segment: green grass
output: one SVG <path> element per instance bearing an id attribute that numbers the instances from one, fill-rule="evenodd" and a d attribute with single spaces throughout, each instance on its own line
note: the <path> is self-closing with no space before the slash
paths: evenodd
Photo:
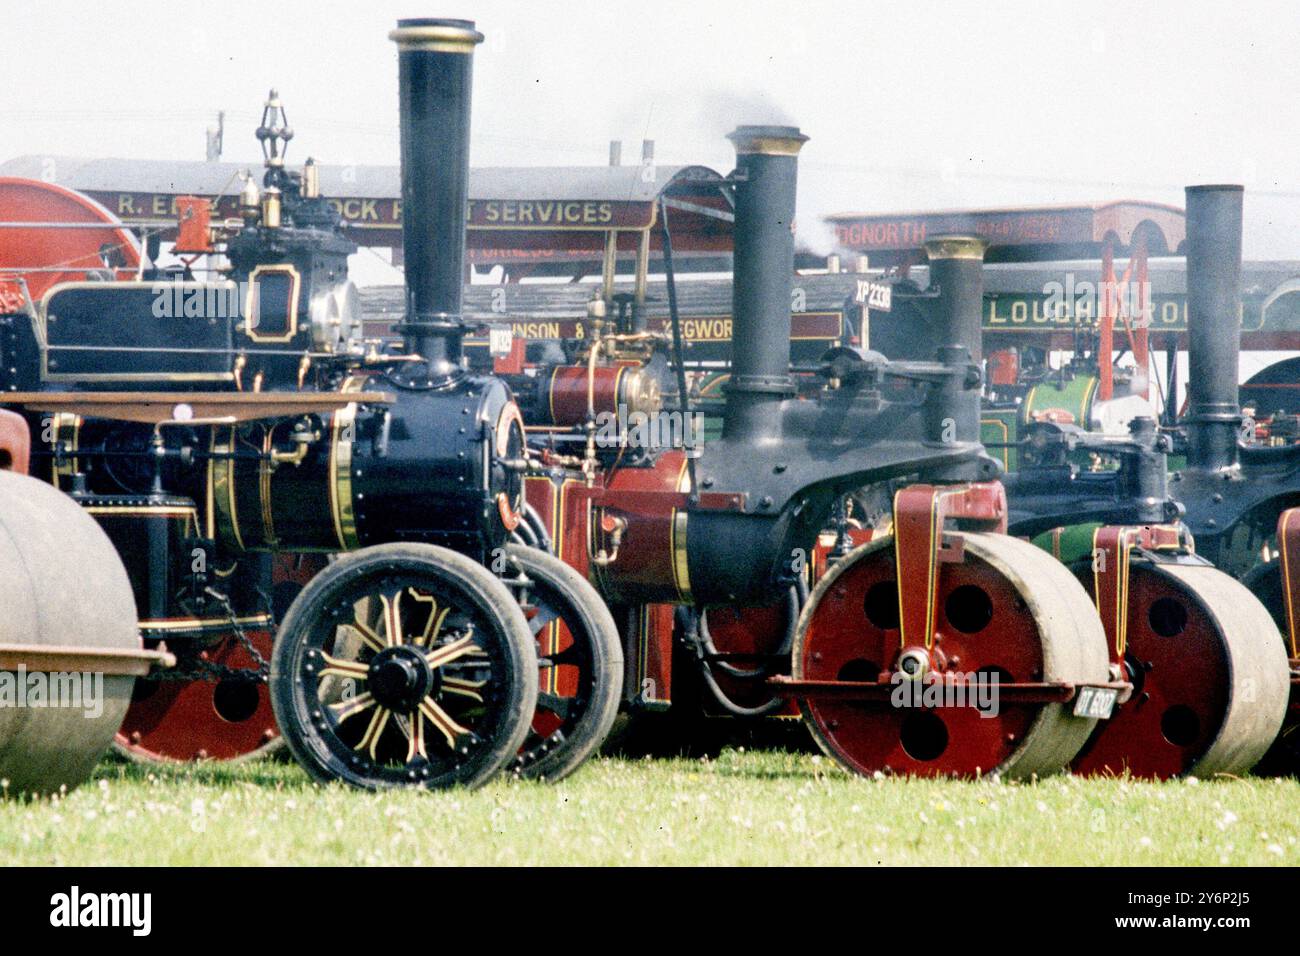
<path id="1" fill-rule="evenodd" d="M 0 861 L 17 865 L 392 864 L 1116 864 L 1292 864 L 1300 862 L 1300 783 L 1294 780 L 1256 779 L 1143 783 L 1122 779 L 1091 780 L 1063 777 L 1028 784 L 851 778 L 823 758 L 780 751 L 725 750 L 713 759 L 599 759 L 556 786 L 501 780 L 475 792 L 372 794 L 314 785 L 295 765 L 271 761 L 236 766 L 146 767 L 104 762 L 93 781 L 59 800 L 0 804 Z"/>

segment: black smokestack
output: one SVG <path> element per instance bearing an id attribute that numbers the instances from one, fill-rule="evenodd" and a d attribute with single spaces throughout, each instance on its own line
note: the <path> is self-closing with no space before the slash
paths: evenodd
<path id="1" fill-rule="evenodd" d="M 484 39 L 470 20 L 402 19 L 388 37 L 398 43 L 403 235 L 407 308 L 404 322 L 399 327 L 409 353 L 422 355 L 428 362 L 428 378 L 441 381 L 459 375 L 465 329 L 461 313 L 467 201 L 473 50 Z"/>
<path id="2" fill-rule="evenodd" d="M 780 425 L 775 406 L 795 392 L 790 372 L 791 299 L 794 262 L 793 228 L 797 180 L 797 154 L 807 138 L 794 126 L 740 126 L 729 136 L 736 149 L 733 291 L 732 368 L 728 390 L 723 433 L 726 438 L 761 440 L 778 437 Z"/>
<path id="3" fill-rule="evenodd" d="M 982 356 L 983 265 L 986 243 L 973 235 L 935 236 L 925 243 L 929 263 L 931 288 L 938 293 L 927 329 L 917 331 L 931 339 L 924 345 L 938 361 L 948 363 L 971 362 L 978 367 Z M 952 383 L 949 387 L 951 394 L 944 407 L 934 406 L 934 413 L 942 418 L 952 416 L 956 429 L 948 430 L 941 419 L 930 423 L 931 434 L 947 435 L 959 442 L 978 442 L 980 438 L 980 391 Z"/>
<path id="4" fill-rule="evenodd" d="M 1241 323 L 1242 187 L 1238 185 L 1205 185 L 1186 188 L 1187 255 L 1186 270 L 1189 347 L 1189 411 L 1187 420 L 1189 464 L 1196 469 L 1217 470 L 1232 467 L 1237 461 L 1237 437 L 1241 421 L 1238 386 Z"/>

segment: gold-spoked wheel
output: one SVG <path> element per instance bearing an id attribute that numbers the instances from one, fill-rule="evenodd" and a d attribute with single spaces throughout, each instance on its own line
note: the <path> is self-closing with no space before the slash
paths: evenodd
<path id="1" fill-rule="evenodd" d="M 363 788 L 477 786 L 489 780 L 517 753 L 527 734 L 537 699 L 537 664 L 534 640 L 520 607 L 505 586 L 487 570 L 462 555 L 430 545 L 392 544 L 355 551 L 329 566 L 304 589 L 284 617 L 272 662 L 270 691 L 277 720 L 294 756 L 320 781 L 339 779 Z"/>

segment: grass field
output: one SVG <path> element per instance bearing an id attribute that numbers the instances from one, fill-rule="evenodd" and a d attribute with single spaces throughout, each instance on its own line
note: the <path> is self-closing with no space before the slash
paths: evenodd
<path id="1" fill-rule="evenodd" d="M 0 804 L 0 862 L 22 865 L 385 864 L 1067 864 L 1294 864 L 1300 861 L 1300 783 L 1294 780 L 1254 779 L 1147 783 L 1062 777 L 1031 784 L 853 778 L 808 753 L 730 750 L 710 759 L 599 759 L 557 786 L 502 780 L 476 792 L 371 794 L 315 785 L 293 764 L 271 761 L 234 766 L 150 768 L 105 761 L 93 781 L 59 800 Z"/>

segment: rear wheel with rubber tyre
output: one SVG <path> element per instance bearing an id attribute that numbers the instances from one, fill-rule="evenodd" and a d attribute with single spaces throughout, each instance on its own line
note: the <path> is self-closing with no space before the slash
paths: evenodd
<path id="1" fill-rule="evenodd" d="M 505 549 L 512 569 L 503 579 L 517 596 L 536 641 L 539 667 L 538 703 L 529 735 L 510 767 L 525 778 L 556 781 L 575 771 L 603 742 L 610 732 L 618 710 L 623 678 L 623 652 L 617 627 L 601 596 L 580 573 L 551 554 L 524 545 L 510 545 Z"/>
<path id="2" fill-rule="evenodd" d="M 386 544 L 350 553 L 327 567 L 297 596 L 282 622 L 272 660 L 270 686 L 276 719 L 294 756 L 319 781 L 341 780 L 362 788 L 478 786 L 488 781 L 517 754 L 529 731 L 537 700 L 537 662 L 534 641 L 523 612 L 505 585 L 482 566 L 449 549 L 423 544 Z"/>

